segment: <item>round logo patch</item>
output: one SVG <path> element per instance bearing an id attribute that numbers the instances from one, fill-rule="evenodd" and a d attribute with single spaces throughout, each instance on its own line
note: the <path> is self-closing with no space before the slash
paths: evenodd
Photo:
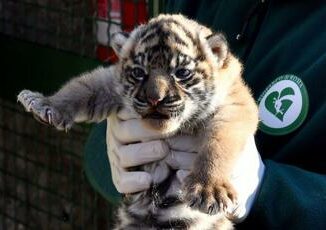
<path id="1" fill-rule="evenodd" d="M 282 75 L 273 81 L 265 90 L 258 99 L 260 123 L 259 128 L 264 132 L 273 135 L 285 135 L 295 130 L 301 125 L 307 116 L 309 100 L 306 88 L 302 80 L 294 75 Z"/>

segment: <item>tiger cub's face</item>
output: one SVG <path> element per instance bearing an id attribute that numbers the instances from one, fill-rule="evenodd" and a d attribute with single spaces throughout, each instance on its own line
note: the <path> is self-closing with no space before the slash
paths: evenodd
<path id="1" fill-rule="evenodd" d="M 209 29 L 179 15 L 162 15 L 153 19 L 146 25 L 139 26 L 130 34 L 123 33 L 115 34 L 112 38 L 114 48 L 120 59 L 119 66 L 121 70 L 121 82 L 124 88 L 124 94 L 127 99 L 127 104 L 131 105 L 136 112 L 140 114 L 144 122 L 153 128 L 168 132 L 174 131 L 183 125 L 188 125 L 206 117 L 214 110 L 218 103 L 217 71 L 226 55 L 226 43 L 221 34 L 213 35 Z M 213 45 L 209 43 L 209 39 L 215 39 Z"/>

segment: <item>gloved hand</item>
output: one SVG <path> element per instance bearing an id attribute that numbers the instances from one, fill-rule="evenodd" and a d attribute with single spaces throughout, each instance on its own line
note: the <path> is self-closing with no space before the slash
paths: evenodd
<path id="1" fill-rule="evenodd" d="M 117 114 L 110 115 L 107 132 L 108 142 L 108 151 L 111 167 L 113 181 L 118 191 L 122 193 L 128 193 L 142 191 L 148 189 L 151 183 L 152 179 L 151 175 L 145 172 L 128 172 L 126 168 L 143 164 L 162 159 L 167 156 L 166 161 L 172 168 L 177 169 L 177 176 L 181 182 L 189 173 L 198 151 L 198 138 L 191 136 L 176 136 L 159 140 L 164 137 L 158 132 L 144 128 L 136 115 L 126 110 L 122 110 Z M 253 137 L 250 137 L 235 166 L 231 175 L 231 181 L 238 195 L 238 204 L 233 210 L 229 210 L 229 217 L 236 222 L 241 222 L 248 215 L 253 203 L 264 173 L 264 165 L 257 150 Z M 138 143 L 145 140 L 146 142 Z"/>
<path id="2" fill-rule="evenodd" d="M 112 113 L 108 119 L 107 134 L 107 151 L 110 163 L 112 178 L 114 184 L 119 193 L 132 193 L 142 191 L 148 189 L 150 186 L 152 181 L 152 177 L 148 172 L 134 171 L 128 171 L 127 168 L 144 164 L 162 159 L 169 153 L 169 149 L 167 143 L 162 140 L 158 140 L 163 138 L 162 134 L 157 131 L 148 129 L 142 126 L 141 122 L 139 120 L 139 116 L 132 112 L 125 109 L 123 109 L 117 113 Z"/>

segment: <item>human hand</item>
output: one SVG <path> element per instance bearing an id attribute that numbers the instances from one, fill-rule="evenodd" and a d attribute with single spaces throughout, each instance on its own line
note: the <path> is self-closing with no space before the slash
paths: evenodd
<path id="1" fill-rule="evenodd" d="M 139 120 L 139 116 L 126 110 L 122 110 L 116 114 L 112 114 L 109 118 L 109 123 L 107 131 L 108 143 L 108 153 L 110 161 L 113 182 L 117 189 L 121 193 L 131 193 L 145 190 L 150 187 L 152 180 L 152 175 L 146 172 L 140 171 L 127 171 L 127 168 L 141 165 L 162 159 L 166 157 L 166 162 L 172 168 L 177 170 L 177 176 L 180 182 L 189 174 L 194 160 L 198 153 L 199 139 L 193 136 L 179 135 L 170 138 L 166 138 L 165 141 L 157 139 L 165 138 L 162 134 L 157 131 L 144 128 Z M 253 203 L 264 173 L 264 165 L 257 150 L 253 137 L 250 137 L 235 166 L 231 174 L 231 182 L 238 194 L 238 204 L 232 210 L 228 210 L 228 214 L 231 219 L 236 222 L 241 222 L 248 215 Z"/>
<path id="2" fill-rule="evenodd" d="M 230 181 L 238 195 L 237 200 L 237 205 L 228 211 L 227 216 L 235 222 L 241 222 L 247 217 L 254 202 L 258 190 L 262 180 L 265 167 L 258 152 L 253 136 L 248 139 L 245 147 L 241 153 L 232 171 Z M 181 183 L 185 177 L 189 175 L 191 168 L 198 151 L 197 147 L 199 141 L 197 137 L 187 136 L 176 136 L 167 139 L 171 152 L 167 157 L 167 162 L 172 168 L 177 169 L 177 177 Z"/>
<path id="3" fill-rule="evenodd" d="M 162 134 L 157 131 L 148 129 L 143 126 L 139 119 L 139 115 L 125 109 L 123 109 L 117 113 L 112 113 L 108 119 L 107 134 L 107 151 L 109 159 L 113 182 L 119 193 L 132 193 L 146 190 L 150 187 L 152 180 L 152 175 L 143 171 L 128 171 L 128 168 L 141 165 L 162 159 L 170 152 L 168 146 L 163 140 L 157 140 L 163 138 Z"/>

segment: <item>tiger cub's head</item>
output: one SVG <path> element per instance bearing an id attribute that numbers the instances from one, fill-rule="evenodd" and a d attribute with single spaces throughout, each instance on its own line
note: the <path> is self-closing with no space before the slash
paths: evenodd
<path id="1" fill-rule="evenodd" d="M 141 115 L 144 122 L 153 128 L 168 132 L 174 131 L 183 126 L 190 126 L 212 114 L 222 102 L 227 92 L 228 82 L 232 82 L 232 77 L 228 70 L 229 68 L 237 69 L 230 72 L 241 72 L 241 65 L 236 61 L 230 68 L 231 59 L 236 59 L 229 53 L 227 44 L 223 35 L 219 33 L 213 33 L 210 29 L 180 15 L 161 15 L 150 20 L 147 24 L 139 26 L 130 33 L 123 32 L 114 34 L 111 39 L 111 44 L 119 58 L 118 66 L 127 104 L 131 105 L 135 111 Z"/>

